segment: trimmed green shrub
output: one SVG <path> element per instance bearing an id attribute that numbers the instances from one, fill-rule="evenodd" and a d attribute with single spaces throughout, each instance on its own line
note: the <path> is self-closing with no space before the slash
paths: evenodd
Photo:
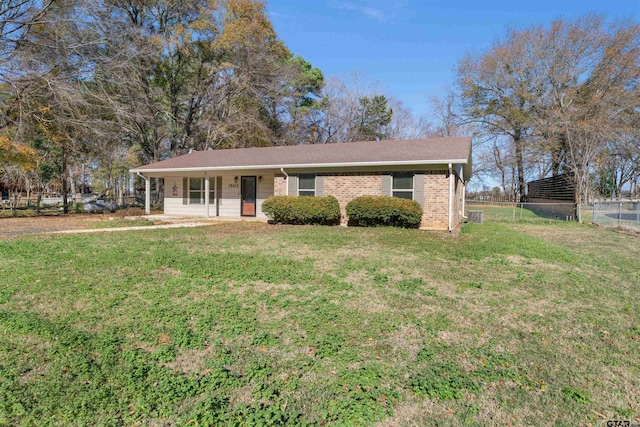
<path id="1" fill-rule="evenodd" d="M 374 227 L 377 226 L 390 226 L 408 228 L 417 228 L 420 226 L 423 210 L 419 203 L 413 200 L 384 196 L 362 196 L 354 199 L 349 202 L 346 207 L 346 212 L 349 219 L 349 225 L 354 226 Z"/>
<path id="2" fill-rule="evenodd" d="M 340 224 L 340 209 L 339 204 L 336 198 L 332 196 L 317 197 L 303 196 L 271 196 L 262 203 L 262 211 L 273 221 L 277 223 L 292 224 L 335 225 Z"/>

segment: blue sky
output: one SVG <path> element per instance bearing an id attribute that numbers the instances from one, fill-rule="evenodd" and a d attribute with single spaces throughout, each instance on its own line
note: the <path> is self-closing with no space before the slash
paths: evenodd
<path id="1" fill-rule="evenodd" d="M 640 17 L 640 0 L 588 0 L 578 1 L 554 0 L 512 1 L 496 0 L 405 0 L 393 1 L 371 0 L 267 0 L 267 10 L 279 36 L 291 50 L 322 70 L 326 76 L 334 75 L 347 79 L 356 70 L 371 80 L 378 81 L 388 94 L 402 101 L 418 115 L 428 111 L 427 98 L 442 92 L 453 81 L 455 64 L 467 51 L 478 51 L 488 48 L 495 39 L 503 35 L 506 25 L 518 28 L 547 23 L 558 17 L 573 18 L 589 12 L 604 13 L 610 19 Z"/>

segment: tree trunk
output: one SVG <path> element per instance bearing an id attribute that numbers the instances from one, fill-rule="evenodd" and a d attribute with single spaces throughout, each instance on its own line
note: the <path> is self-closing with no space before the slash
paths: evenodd
<path id="1" fill-rule="evenodd" d="M 63 214 L 69 214 L 68 195 L 68 176 L 67 159 L 67 155 L 66 148 L 63 143 L 61 152 L 62 162 L 62 186 L 63 208 Z"/>
<path id="2" fill-rule="evenodd" d="M 519 201 L 523 202 L 525 198 L 526 184 L 524 174 L 524 156 L 523 149 L 524 141 L 521 136 L 521 132 L 519 130 L 514 136 L 515 153 L 516 161 L 517 174 L 518 186 L 518 193 Z"/>
<path id="3" fill-rule="evenodd" d="M 17 207 L 19 196 L 18 198 L 18 193 L 14 191 L 13 196 L 12 212 L 12 216 L 16 217 L 17 215 Z"/>
<path id="4" fill-rule="evenodd" d="M 72 173 L 69 174 L 70 188 L 70 193 L 74 196 L 74 200 L 75 200 L 75 196 L 77 192 L 76 182 L 76 175 Z"/>
<path id="5" fill-rule="evenodd" d="M 29 208 L 31 207 L 30 203 L 31 195 L 31 184 L 29 180 L 27 180 L 29 179 L 25 180 L 26 189 L 27 197 L 27 208 Z"/>

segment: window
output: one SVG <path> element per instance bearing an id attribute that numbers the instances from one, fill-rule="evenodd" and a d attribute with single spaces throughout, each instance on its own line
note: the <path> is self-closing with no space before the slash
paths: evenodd
<path id="1" fill-rule="evenodd" d="M 408 199 L 413 199 L 413 172 L 400 172 L 398 173 L 394 173 L 392 177 L 392 193 L 393 197 L 403 198 Z"/>
<path id="2" fill-rule="evenodd" d="M 205 204 L 205 184 L 204 180 L 209 178 L 189 178 L 188 188 L 189 194 L 189 204 L 195 204 L 193 205 L 201 204 L 201 205 Z M 215 179 L 210 179 L 210 187 L 209 204 L 215 204 Z"/>
<path id="3" fill-rule="evenodd" d="M 315 196 L 315 175 L 311 174 L 307 174 L 303 175 L 299 175 L 298 180 L 298 196 Z"/>

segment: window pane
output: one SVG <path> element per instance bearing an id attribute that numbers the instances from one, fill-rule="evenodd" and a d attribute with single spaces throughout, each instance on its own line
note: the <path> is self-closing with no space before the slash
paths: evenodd
<path id="1" fill-rule="evenodd" d="M 214 204 L 215 202 L 215 191 L 210 191 L 209 196 L 209 202 L 210 204 Z"/>
<path id="2" fill-rule="evenodd" d="M 409 191 L 394 191 L 393 193 L 393 197 L 402 198 L 411 200 L 413 197 L 413 192 Z"/>
<path id="3" fill-rule="evenodd" d="M 192 190 L 201 190 L 202 188 L 202 179 L 200 178 L 190 178 L 189 183 L 189 189 Z"/>
<path id="4" fill-rule="evenodd" d="M 410 173 L 401 173 L 393 173 L 393 190 L 402 190 L 406 189 L 411 190 L 413 189 L 413 173 L 409 172 Z"/>
<path id="5" fill-rule="evenodd" d="M 299 192 L 299 196 L 315 196 L 315 191 L 305 190 L 300 190 Z"/>
<path id="6" fill-rule="evenodd" d="M 189 192 L 190 204 L 201 204 L 201 194 L 203 194 L 199 191 L 191 191 Z"/>
<path id="7" fill-rule="evenodd" d="M 307 190 L 315 190 L 315 175 L 299 175 L 299 189 L 302 190 L 302 189 Z"/>

